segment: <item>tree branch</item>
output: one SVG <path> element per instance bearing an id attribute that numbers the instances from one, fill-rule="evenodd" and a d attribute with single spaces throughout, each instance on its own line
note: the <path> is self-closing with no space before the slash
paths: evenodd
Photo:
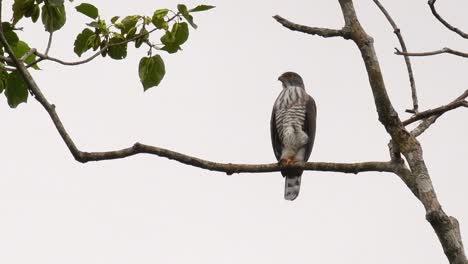
<path id="1" fill-rule="evenodd" d="M 430 116 L 439 115 L 439 116 L 451 110 L 461 107 L 466 107 L 466 103 L 468 103 L 467 101 L 462 100 L 460 101 L 454 102 L 440 107 L 424 111 L 419 113 L 404 121 L 402 122 L 405 126 L 412 123 L 417 121 L 423 119 L 430 117 Z"/>
<path id="2" fill-rule="evenodd" d="M 277 163 L 265 164 L 243 164 L 221 163 L 205 160 L 159 147 L 147 145 L 139 143 L 136 143 L 131 147 L 116 151 L 98 152 L 82 152 L 78 150 L 78 154 L 73 155 L 79 157 L 79 162 L 84 162 L 106 160 L 125 158 L 131 156 L 139 154 L 150 154 L 174 160 L 184 164 L 212 171 L 224 172 L 229 175 L 236 173 L 259 173 L 276 172 L 287 167 L 296 167 L 311 171 L 339 172 L 344 173 L 351 173 L 356 174 L 362 172 L 376 171 L 381 172 L 394 172 L 395 168 L 395 164 L 391 161 L 385 162 L 340 163 L 320 162 L 310 162 L 306 163 L 302 166 L 282 166 Z"/>
<path id="3" fill-rule="evenodd" d="M 342 30 L 333 29 L 325 28 L 311 27 L 294 23 L 286 19 L 285 19 L 278 15 L 273 16 L 274 19 L 285 27 L 291 30 L 296 31 L 297 31 L 308 34 L 320 36 L 325 38 L 336 37 L 342 37 L 346 39 L 349 39 L 349 35 L 346 31 Z"/>
<path id="4" fill-rule="evenodd" d="M 411 173 L 407 172 L 399 174 L 410 189 L 422 203 L 426 211 L 426 218 L 431 224 L 437 235 L 447 257 L 451 264 L 467 264 L 468 262 L 466 258 L 460 234 L 458 223 L 455 218 L 447 216 L 442 209 L 437 197 L 426 165 L 425 164 L 421 147 L 417 139 L 406 130 L 394 109 L 388 97 L 377 57 L 373 45 L 373 40 L 364 30 L 360 24 L 355 12 L 352 0 L 339 0 L 345 21 L 345 28 L 348 28 L 351 33 L 351 38 L 358 47 L 360 51 L 365 64 L 380 121 L 392 138 L 392 142 L 396 144 L 397 149 L 402 152 L 408 162 Z"/>
<path id="5" fill-rule="evenodd" d="M 272 172 L 279 171 L 283 168 L 288 167 L 300 167 L 305 170 L 330 171 L 356 174 L 360 172 L 374 171 L 387 172 L 394 172 L 394 163 L 390 161 L 386 162 L 341 163 L 318 162 L 310 163 L 306 163 L 302 166 L 282 166 L 277 163 L 252 165 L 246 164 L 219 163 L 205 160 L 162 148 L 139 143 L 135 143 L 132 147 L 114 151 L 100 152 L 84 152 L 78 149 L 69 134 L 66 130 L 55 109 L 55 105 L 49 103 L 32 77 L 26 67 L 14 54 L 11 48 L 8 44 L 3 34 L 3 30 L 0 24 L 0 41 L 3 45 L 33 94 L 36 100 L 42 105 L 49 115 L 60 135 L 75 159 L 80 162 L 120 159 L 139 154 L 151 154 L 177 161 L 187 165 L 209 170 L 223 172 L 230 174 L 252 172 L 250 173 Z"/>
<path id="6" fill-rule="evenodd" d="M 436 120 L 446 112 L 461 106 L 468 107 L 468 102 L 464 101 L 468 96 L 468 90 L 465 91 L 465 92 L 450 103 L 447 105 L 440 107 L 439 108 L 445 109 L 449 109 L 446 111 L 442 111 L 439 113 L 435 113 L 425 118 L 416 128 L 411 131 L 411 134 L 415 137 L 419 136 L 420 135 L 426 131 L 431 125 L 435 123 Z M 417 120 L 412 121 L 411 118 L 403 122 L 408 124 L 413 122 Z M 433 109 L 433 110 L 437 110 L 438 108 L 435 108 L 437 109 Z M 419 113 L 423 115 L 423 112 Z M 461 104 L 459 105 L 457 107 L 457 104 Z M 451 109 L 449 108 L 454 107 Z M 456 103 L 459 102 L 461 103 Z"/>
<path id="7" fill-rule="evenodd" d="M 462 37 L 464 38 L 468 38 L 468 34 L 455 27 L 450 24 L 440 16 L 435 8 L 435 4 L 436 0 L 429 0 L 428 3 L 433 15 L 448 29 L 456 33 Z"/>
<path id="8" fill-rule="evenodd" d="M 420 56 L 418 57 L 426 56 L 430 56 L 442 54 L 446 53 L 466 58 L 468 58 L 468 53 L 466 53 L 455 50 L 446 47 L 439 50 L 432 51 L 426 52 L 409 52 L 401 51 L 397 49 L 394 50 L 396 50 L 395 54 L 399 55 L 408 56 Z"/>
<path id="9" fill-rule="evenodd" d="M 413 72 L 411 62 L 409 56 L 404 56 L 405 61 L 408 73 L 410 84 L 412 96 L 413 105 L 413 109 L 408 112 L 417 113 L 418 111 L 419 106 L 418 104 L 418 100 L 416 86 Z M 378 0 L 374 0 L 374 2 L 384 15 L 392 27 L 398 39 L 403 52 L 407 52 L 407 48 L 403 37 L 400 28 L 398 27 L 393 19 L 388 12 L 384 7 Z"/>

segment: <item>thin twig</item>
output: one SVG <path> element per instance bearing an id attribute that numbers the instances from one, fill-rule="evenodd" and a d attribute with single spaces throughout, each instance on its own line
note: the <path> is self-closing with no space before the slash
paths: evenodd
<path id="1" fill-rule="evenodd" d="M 333 37 L 342 37 L 346 39 L 348 39 L 348 33 L 343 30 L 324 28 L 311 27 L 294 23 L 286 19 L 285 19 L 278 15 L 276 15 L 272 17 L 274 18 L 274 19 L 285 27 L 291 30 L 319 36 L 326 38 Z"/>
<path id="2" fill-rule="evenodd" d="M 435 8 L 435 4 L 436 0 L 429 0 L 428 3 L 429 6 L 433 14 L 445 27 L 461 36 L 461 37 L 466 38 L 468 38 L 468 34 L 455 27 L 450 24 L 440 16 Z"/>
<path id="3" fill-rule="evenodd" d="M 462 52 L 445 47 L 439 50 L 432 51 L 426 52 L 404 52 L 397 49 L 395 49 L 395 54 L 399 55 L 408 56 L 421 56 L 419 57 L 426 56 L 430 56 L 442 54 L 446 53 L 462 57 L 467 58 L 468 58 L 468 53 Z"/>
<path id="4" fill-rule="evenodd" d="M 403 37 L 400 29 L 395 22 L 388 12 L 384 7 L 378 0 L 374 0 L 374 2 L 384 15 L 392 27 L 398 39 L 403 52 L 407 53 L 407 48 Z M 416 86 L 414 76 L 411 63 L 410 58 L 409 56 L 404 56 L 405 61 L 408 73 L 411 88 L 413 107 L 412 112 L 417 113 L 419 109 L 418 110 L 419 107 Z"/>
<path id="5" fill-rule="evenodd" d="M 134 36 L 133 38 L 124 41 L 113 43 L 109 43 L 103 47 L 95 53 L 89 57 L 83 60 L 71 62 L 69 62 L 56 58 L 49 56 L 46 54 L 41 53 L 37 51 L 35 53 L 39 58 L 39 59 L 32 63 L 28 65 L 27 64 L 27 68 L 31 67 L 36 64 L 44 60 L 48 60 L 56 62 L 63 65 L 70 66 L 74 66 L 87 63 L 94 59 L 111 47 L 126 44 L 133 41 L 145 36 L 153 32 L 158 29 L 156 27 L 148 32 Z"/>
<path id="6" fill-rule="evenodd" d="M 405 126 L 420 120 L 436 115 L 441 115 L 451 110 L 453 110 L 460 107 L 466 107 L 465 105 L 466 101 L 457 101 L 440 107 L 428 110 L 418 113 L 410 118 L 402 122 Z"/>
<path id="7" fill-rule="evenodd" d="M 437 119 L 443 115 L 446 111 L 441 113 L 433 115 L 432 115 L 426 118 L 415 128 L 411 131 L 411 134 L 415 137 L 417 137 L 423 133 L 433 124 L 434 124 Z M 467 90 L 450 103 L 447 105 L 454 104 L 457 102 L 462 101 L 468 97 L 468 90 Z M 462 103 L 462 105 L 466 107 L 466 103 Z M 410 119 L 409 119 L 404 122 L 409 122 Z"/>

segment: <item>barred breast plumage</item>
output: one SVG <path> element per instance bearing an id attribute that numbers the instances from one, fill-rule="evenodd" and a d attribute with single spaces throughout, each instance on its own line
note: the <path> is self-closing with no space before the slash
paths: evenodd
<path id="1" fill-rule="evenodd" d="M 296 86 L 292 86 L 284 89 L 280 94 L 275 103 L 276 112 L 275 121 L 278 135 L 285 148 L 296 151 L 307 143 L 307 136 L 303 131 L 306 112 L 306 101 L 305 99 L 307 95 L 304 89 Z"/>

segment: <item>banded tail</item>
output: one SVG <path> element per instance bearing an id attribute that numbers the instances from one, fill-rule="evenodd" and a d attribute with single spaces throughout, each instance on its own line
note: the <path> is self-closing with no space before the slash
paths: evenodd
<path id="1" fill-rule="evenodd" d="M 285 176 L 285 189 L 284 198 L 287 200 L 292 201 L 296 199 L 299 194 L 301 181 L 301 175 L 297 175 L 299 176 Z"/>

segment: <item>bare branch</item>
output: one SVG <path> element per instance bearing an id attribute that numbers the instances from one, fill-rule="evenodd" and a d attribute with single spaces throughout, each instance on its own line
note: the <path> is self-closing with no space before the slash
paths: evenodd
<path id="1" fill-rule="evenodd" d="M 426 131 L 432 124 L 434 124 L 437 119 L 446 112 L 442 111 L 442 112 L 437 114 L 431 115 L 425 119 L 414 129 L 410 132 L 415 137 L 419 136 L 420 135 Z M 466 101 L 463 100 L 468 97 L 468 90 L 465 91 L 465 92 L 450 103 L 447 105 L 455 104 L 460 101 L 461 101 L 460 106 L 456 106 L 458 107 L 462 106 L 467 107 L 466 105 L 467 105 Z M 409 124 L 409 122 L 411 118 L 405 121 Z M 455 107 L 456 108 L 451 108 L 453 109 L 457 108 Z"/>
<path id="2" fill-rule="evenodd" d="M 451 110 L 453 110 L 462 106 L 466 108 L 466 101 L 457 101 L 440 107 L 424 111 L 419 113 L 404 121 L 402 122 L 405 126 L 417 121 L 423 119 L 430 117 L 430 116 L 439 115 L 439 116 Z"/>
<path id="3" fill-rule="evenodd" d="M 265 164 L 243 164 L 221 163 L 205 160 L 155 146 L 151 146 L 139 143 L 136 143 L 131 147 L 120 150 L 104 152 L 79 152 L 73 156 L 79 157 L 80 162 L 107 160 L 124 158 L 139 154 L 150 154 L 174 160 L 184 164 L 208 170 L 222 172 L 226 173 L 230 175 L 236 173 L 258 173 L 275 172 L 280 171 L 283 167 L 277 163 Z M 292 167 L 300 167 L 305 170 L 334 172 L 351 173 L 356 174 L 362 172 L 376 171 L 383 172 L 394 172 L 394 162 L 389 161 L 387 162 L 373 162 L 351 163 L 310 162 L 306 163 L 302 166 L 289 166 Z"/>
<path id="4" fill-rule="evenodd" d="M 435 8 L 435 4 L 436 0 L 429 0 L 428 3 L 429 6 L 433 14 L 445 27 L 461 36 L 461 37 L 466 38 L 468 38 L 468 34 L 455 27 L 450 24 L 440 16 Z"/>
<path id="5" fill-rule="evenodd" d="M 274 19 L 285 27 L 291 30 L 319 36 L 326 38 L 333 37 L 342 37 L 346 39 L 350 38 L 349 37 L 347 33 L 343 30 L 332 29 L 326 28 L 311 27 L 294 23 L 286 19 L 285 19 L 278 15 L 276 15 L 272 17 L 274 18 Z"/>
<path id="6" fill-rule="evenodd" d="M 408 56 L 420 56 L 418 57 L 426 56 L 430 56 L 442 54 L 446 53 L 462 57 L 467 58 L 468 58 L 468 53 L 466 53 L 455 50 L 446 47 L 439 50 L 432 51 L 426 52 L 406 52 L 395 49 L 396 50 L 395 54 L 399 55 Z"/>
<path id="7" fill-rule="evenodd" d="M 374 2 L 378 7 L 384 15 L 392 27 L 398 39 L 403 52 L 407 53 L 407 48 L 403 37 L 400 28 L 398 27 L 393 19 L 388 12 L 384 7 L 378 0 L 374 0 Z M 412 112 L 417 113 L 419 108 L 418 101 L 416 86 L 413 72 L 411 62 L 409 56 L 404 56 L 405 61 L 408 73 L 411 89 L 412 96 L 413 106 Z"/>

